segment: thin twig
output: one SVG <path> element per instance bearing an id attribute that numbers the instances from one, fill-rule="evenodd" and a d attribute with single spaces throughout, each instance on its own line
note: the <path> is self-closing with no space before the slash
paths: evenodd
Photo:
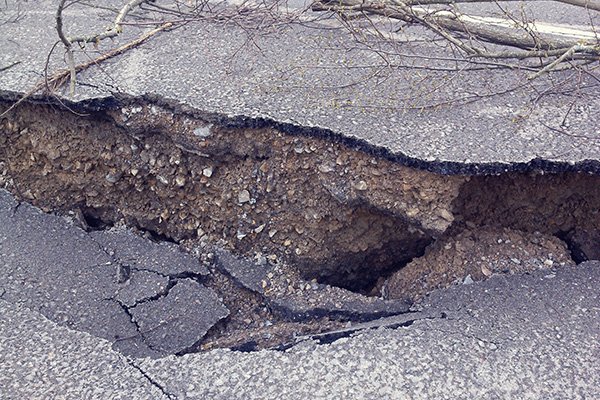
<path id="1" fill-rule="evenodd" d="M 570 48 L 554 61 L 536 73 L 527 78 L 530 80 L 533 80 L 546 73 L 550 71 L 559 64 L 564 61 L 568 58 L 572 56 L 575 52 L 580 51 L 582 46 L 580 45 L 576 45 Z"/>
<path id="2" fill-rule="evenodd" d="M 581 138 L 594 141 L 596 140 L 600 140 L 600 136 L 595 137 L 593 136 L 581 135 L 568 132 L 565 130 L 561 128 L 557 128 L 550 126 L 544 122 L 540 122 L 541 124 L 542 125 L 554 132 L 567 136 L 575 138 Z"/>
<path id="3" fill-rule="evenodd" d="M 4 67 L 0 67 L 0 72 L 6 71 L 7 70 L 21 63 L 21 61 L 16 61 Z"/>
<path id="4" fill-rule="evenodd" d="M 172 28 L 174 25 L 171 23 L 165 23 L 165 24 L 143 34 L 138 38 L 106 53 L 94 59 L 75 66 L 75 71 L 80 72 L 94 65 L 98 64 L 123 53 L 141 44 L 151 37 L 162 31 Z M 49 79 L 39 82 L 16 102 L 0 115 L 1 118 L 16 107 L 47 86 L 52 91 L 56 90 L 65 83 L 70 74 L 70 69 L 57 71 Z"/>

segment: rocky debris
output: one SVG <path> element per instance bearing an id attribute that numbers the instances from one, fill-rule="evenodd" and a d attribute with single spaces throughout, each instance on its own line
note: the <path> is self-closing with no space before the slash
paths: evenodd
<path id="1" fill-rule="evenodd" d="M 407 312 L 409 308 L 408 304 L 402 301 L 386 300 L 374 297 L 368 297 L 340 288 L 301 279 L 296 271 L 287 265 L 273 265 L 260 258 L 256 260 L 244 259 L 233 255 L 229 252 L 217 249 L 215 264 L 218 268 L 228 274 L 240 285 L 245 288 L 256 292 L 264 296 L 265 301 L 275 314 L 286 320 L 299 321 L 326 316 L 335 319 L 348 319 L 360 321 Z"/>
<path id="2" fill-rule="evenodd" d="M 469 283 L 486 279 L 494 274 L 508 273 L 512 274 L 525 273 L 540 269 L 573 266 L 574 262 L 570 257 L 566 244 L 555 237 L 538 233 L 530 233 L 504 228 L 484 227 L 464 231 L 455 236 L 439 240 L 426 249 L 425 255 L 416 259 L 392 275 L 384 284 L 382 288 L 386 298 L 401 299 L 411 302 L 417 301 L 435 289 L 444 288 L 456 283 Z"/>
<path id="3" fill-rule="evenodd" d="M 66 211 L 79 206 L 86 216 L 111 224 L 123 220 L 128 225 L 179 240 L 196 240 L 214 244 L 223 239 L 237 254 L 249 255 L 260 251 L 278 255 L 301 269 L 305 278 L 317 278 L 338 285 L 337 276 L 368 273 L 367 280 L 418 255 L 431 240 L 431 235 L 443 232 L 452 222 L 452 203 L 466 177 L 440 175 L 404 166 L 325 138 L 292 136 L 273 128 L 239 128 L 214 125 L 205 130 L 207 123 L 194 115 L 174 111 L 163 105 L 141 102 L 113 110 L 95 111 L 86 117 L 41 104 L 23 104 L 0 122 L 0 161 L 15 192 L 47 211 Z"/>
<path id="4" fill-rule="evenodd" d="M 245 189 L 238 193 L 238 203 L 242 204 L 250 201 L 251 199 L 250 194 L 247 189 L 246 191 Z"/>
<path id="5" fill-rule="evenodd" d="M 11 191 L 48 211 L 81 208 L 86 216 L 110 225 L 117 222 L 178 240 L 215 244 L 222 240 L 236 255 L 274 254 L 298 268 L 304 278 L 363 292 L 380 278 L 420 255 L 435 238 L 442 237 L 449 228 L 471 229 L 477 226 L 491 225 L 547 234 L 572 231 L 576 226 L 597 232 L 600 221 L 600 176 L 580 173 L 509 173 L 491 176 L 447 176 L 401 165 L 397 162 L 361 151 L 331 138 L 291 135 L 274 128 L 210 125 L 195 114 L 140 100 L 108 110 L 96 110 L 86 117 L 43 104 L 23 104 L 0 122 L 0 176 Z"/>
<path id="6" fill-rule="evenodd" d="M 127 229 L 117 228 L 104 231 L 91 232 L 90 237 L 100 245 L 107 253 L 121 264 L 132 269 L 151 271 L 164 276 L 172 276 L 180 274 L 188 274 L 207 275 L 210 271 L 196 258 L 183 252 L 176 244 L 165 242 L 156 243 L 141 237 Z"/>
<path id="7" fill-rule="evenodd" d="M 568 233 L 565 239 L 569 244 L 569 246 L 575 261 L 580 262 L 591 260 L 600 260 L 600 227 L 598 230 L 594 230 L 575 228 L 574 230 Z"/>
<path id="8" fill-rule="evenodd" d="M 186 350 L 204 337 L 208 330 L 219 321 L 229 315 L 229 311 L 222 303 L 213 291 L 190 279 L 179 279 L 166 295 L 154 301 L 143 302 L 129 309 L 133 322 L 137 325 L 140 334 L 151 349 L 167 354 L 174 354 Z"/>

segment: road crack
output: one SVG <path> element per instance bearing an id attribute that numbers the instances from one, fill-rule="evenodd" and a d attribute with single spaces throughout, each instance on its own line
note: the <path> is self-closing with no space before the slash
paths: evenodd
<path id="1" fill-rule="evenodd" d="M 170 393 L 159 383 L 155 380 L 131 359 L 127 359 L 128 364 L 140 372 L 148 381 L 151 385 L 155 387 L 159 390 L 169 399 L 173 400 L 177 400 L 178 398 L 179 397 L 172 393 Z"/>
<path id="2" fill-rule="evenodd" d="M 409 327 L 418 321 L 440 319 L 446 319 L 445 313 L 430 313 L 409 312 L 353 325 L 346 328 L 316 334 L 297 337 L 294 343 L 286 344 L 277 347 L 275 350 L 286 350 L 302 342 L 309 340 L 315 340 L 322 344 L 329 344 L 346 337 L 349 337 L 355 334 L 381 328 L 394 329 L 398 329 L 402 327 Z"/>

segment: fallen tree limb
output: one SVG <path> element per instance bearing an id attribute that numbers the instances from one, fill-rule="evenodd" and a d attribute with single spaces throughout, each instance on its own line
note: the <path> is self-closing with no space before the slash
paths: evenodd
<path id="1" fill-rule="evenodd" d="M 523 1 L 521 0 L 409 0 L 404 3 L 410 5 L 432 5 L 441 4 L 470 3 L 481 3 L 508 2 L 512 2 Z M 571 5 L 595 11 L 600 11 L 600 2 L 592 0 L 552 0 L 554 1 Z"/>
<path id="2" fill-rule="evenodd" d="M 351 18 L 367 18 L 371 15 L 381 16 L 421 26 L 437 35 L 461 51 L 466 60 L 481 58 L 493 60 L 508 59 L 539 59 L 536 71 L 529 79 L 534 79 L 550 71 L 563 69 L 559 64 L 576 61 L 567 67 L 575 68 L 600 60 L 600 42 L 598 34 L 593 26 L 585 27 L 578 27 L 534 21 L 520 20 L 509 14 L 504 18 L 469 15 L 464 14 L 452 7 L 454 0 L 373 0 L 321 0 L 312 4 L 312 11 L 330 11 L 340 14 L 346 22 Z M 600 2 L 589 0 L 555 0 L 589 9 L 600 9 Z M 484 42 L 508 47 L 508 50 L 490 51 L 484 46 Z M 449 4 L 444 9 L 427 7 L 422 4 Z M 458 0 L 455 2 L 488 2 L 497 0 Z M 372 20 L 370 26 L 375 26 Z"/>
<path id="3" fill-rule="evenodd" d="M 551 50 L 569 48 L 577 44 L 598 45 L 598 35 L 592 30 L 577 29 L 569 26 L 539 22 L 530 22 L 524 21 L 517 27 L 515 21 L 507 18 L 486 17 L 467 15 L 454 10 L 431 10 L 411 5 L 399 0 L 394 0 L 367 2 L 360 0 L 326 0 L 326 1 L 314 3 L 312 9 L 316 11 L 332 11 L 337 12 L 352 11 L 357 7 L 366 12 L 412 23 L 418 23 L 430 28 L 434 26 L 438 29 L 442 29 L 462 33 L 474 38 L 498 44 L 529 50 Z"/>

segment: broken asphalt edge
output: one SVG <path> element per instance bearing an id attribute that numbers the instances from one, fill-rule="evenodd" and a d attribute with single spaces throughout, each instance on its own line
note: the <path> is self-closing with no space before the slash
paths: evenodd
<path id="1" fill-rule="evenodd" d="M 301 136 L 325 139 L 331 142 L 340 143 L 350 148 L 409 167 L 443 175 L 497 175 L 512 172 L 538 172 L 547 173 L 580 172 L 600 175 L 600 153 L 598 159 L 587 159 L 579 161 L 558 161 L 541 158 L 534 158 L 526 162 L 498 163 L 473 163 L 439 160 L 427 160 L 411 157 L 399 152 L 393 152 L 387 148 L 372 144 L 365 140 L 318 126 L 307 126 L 274 119 L 268 116 L 254 117 L 202 111 L 177 101 L 154 94 L 147 94 L 140 96 L 133 96 L 123 93 L 113 92 L 111 96 L 81 100 L 76 102 L 57 96 L 32 95 L 25 100 L 29 103 L 58 106 L 79 112 L 101 111 L 115 109 L 140 102 L 147 102 L 167 108 L 176 113 L 186 114 L 226 128 L 273 128 L 291 136 Z M 18 102 L 25 94 L 12 91 L 0 90 L 0 101 Z"/>

